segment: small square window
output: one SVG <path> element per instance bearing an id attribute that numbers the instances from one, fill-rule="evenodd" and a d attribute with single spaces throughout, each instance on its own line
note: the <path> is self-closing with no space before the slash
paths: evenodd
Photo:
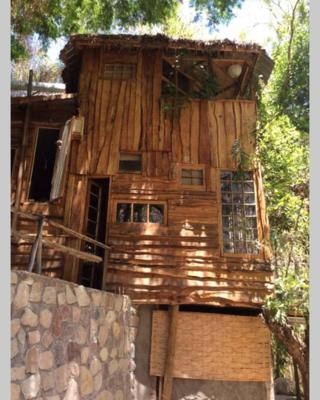
<path id="1" fill-rule="evenodd" d="M 118 64 L 108 63 L 104 65 L 103 76 L 103 78 L 107 80 L 129 80 L 134 78 L 135 69 L 135 65 L 133 64 Z"/>
<path id="2" fill-rule="evenodd" d="M 181 183 L 185 185 L 190 185 L 203 186 L 204 182 L 203 175 L 203 170 L 201 169 L 188 169 L 182 168 L 181 173 Z"/>
<path id="3" fill-rule="evenodd" d="M 120 156 L 119 167 L 119 171 L 122 172 L 141 172 L 142 168 L 142 159 L 141 154 L 127 154 L 121 153 Z"/>

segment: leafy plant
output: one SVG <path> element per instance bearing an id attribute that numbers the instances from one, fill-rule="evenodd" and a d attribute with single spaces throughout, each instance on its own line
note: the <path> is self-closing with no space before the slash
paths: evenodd
<path id="1" fill-rule="evenodd" d="M 37 33 L 45 49 L 49 45 L 50 38 L 54 40 L 61 36 L 69 35 L 75 33 L 109 32 L 115 28 L 119 31 L 138 26 L 153 26 L 162 25 L 165 29 L 169 21 L 173 22 L 177 17 L 177 12 L 180 4 L 180 0 L 50 0 L 11 0 L 11 27 L 12 59 L 16 60 L 25 57 L 28 53 L 25 44 L 25 39 Z M 209 25 L 213 26 L 220 22 L 228 22 L 233 15 L 233 10 L 242 4 L 243 0 L 189 0 L 189 4 L 195 7 L 197 19 L 207 12 Z"/>
<path id="2" fill-rule="evenodd" d="M 308 120 L 309 106 L 308 72 L 309 68 L 308 52 L 309 44 L 308 15 L 308 3 L 304 0 L 296 0 L 292 3 L 286 2 L 279 3 L 265 0 L 272 12 L 276 12 L 282 16 L 280 24 L 275 26 L 278 36 L 272 55 L 275 65 L 272 75 L 267 87 L 263 88 L 259 94 L 258 102 L 260 117 L 260 123 L 257 140 L 263 172 L 268 213 L 270 222 L 273 253 L 272 263 L 275 273 L 275 291 L 266 301 L 264 311 L 265 320 L 278 342 L 274 348 L 276 371 L 285 370 L 286 364 L 291 358 L 300 369 L 304 390 L 304 398 L 308 400 L 309 358 L 309 342 L 308 337 L 309 323 L 308 300 L 309 278 L 308 260 L 309 252 L 309 161 L 308 138 L 309 124 Z M 288 315 L 296 315 L 304 317 L 306 323 L 292 327 L 288 322 Z M 281 345 L 285 348 L 290 357 L 286 356 Z"/>

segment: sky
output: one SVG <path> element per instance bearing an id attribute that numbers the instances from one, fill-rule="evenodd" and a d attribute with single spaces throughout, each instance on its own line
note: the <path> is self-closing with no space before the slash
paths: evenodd
<path id="1" fill-rule="evenodd" d="M 210 32 L 204 23 L 198 23 L 195 27 L 196 35 L 196 39 L 208 40 L 221 39 L 228 39 L 236 41 L 254 42 L 261 45 L 269 53 L 271 53 L 271 44 L 275 34 L 270 27 L 272 23 L 273 19 L 266 6 L 262 0 L 245 0 L 241 8 L 235 10 L 235 17 L 230 21 L 228 25 L 219 25 L 218 32 Z M 48 53 L 49 58 L 53 61 L 58 61 L 59 53 L 66 42 L 64 39 L 59 39 L 50 46 Z M 189 0 L 183 0 L 180 16 L 183 21 L 188 21 L 192 25 L 193 12 L 188 5 Z"/>

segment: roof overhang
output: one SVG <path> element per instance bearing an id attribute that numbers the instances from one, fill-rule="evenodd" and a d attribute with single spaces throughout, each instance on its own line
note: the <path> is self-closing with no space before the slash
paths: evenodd
<path id="1" fill-rule="evenodd" d="M 60 59 L 64 62 L 67 67 L 80 57 L 83 50 L 88 49 L 97 49 L 99 48 L 107 50 L 116 49 L 160 49 L 168 51 L 173 50 L 181 50 L 199 55 L 200 54 L 211 55 L 216 58 L 218 53 L 220 57 L 229 58 L 234 53 L 240 57 L 252 57 L 255 61 L 254 75 L 261 76 L 265 83 L 267 82 L 272 70 L 274 63 L 265 51 L 260 45 L 253 43 L 237 43 L 227 39 L 223 40 L 204 41 L 184 39 L 173 39 L 161 34 L 155 35 L 127 35 L 121 34 L 117 35 L 97 34 L 78 34 L 71 36 L 68 42 L 60 53 Z"/>

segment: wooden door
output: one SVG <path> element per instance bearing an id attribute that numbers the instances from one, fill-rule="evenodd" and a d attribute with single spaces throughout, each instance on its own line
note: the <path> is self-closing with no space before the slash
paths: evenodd
<path id="1" fill-rule="evenodd" d="M 108 196 L 109 190 L 109 181 L 108 177 L 103 179 L 93 179 L 89 180 L 88 188 L 87 205 L 85 227 L 85 234 L 100 242 L 105 243 L 106 239 L 107 223 Z M 104 262 L 99 263 L 86 262 L 82 262 L 80 266 L 79 279 L 79 283 L 85 286 L 101 289 L 103 277 L 103 268 L 106 266 Z M 84 245 L 84 250 L 97 255 L 103 258 L 105 257 L 105 250 L 100 247 L 87 242 Z"/>

